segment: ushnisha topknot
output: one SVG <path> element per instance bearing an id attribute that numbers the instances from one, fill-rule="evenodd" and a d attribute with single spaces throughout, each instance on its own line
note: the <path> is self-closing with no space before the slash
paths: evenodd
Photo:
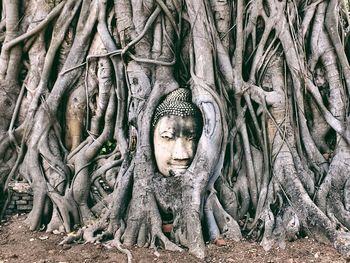
<path id="1" fill-rule="evenodd" d="M 167 95 L 163 101 L 158 105 L 155 111 L 153 118 L 152 126 L 154 127 L 157 123 L 160 118 L 164 116 L 171 115 L 179 116 L 183 117 L 190 116 L 200 117 L 201 115 L 199 110 L 196 105 L 192 103 L 190 90 L 183 88 L 178 88 Z"/>

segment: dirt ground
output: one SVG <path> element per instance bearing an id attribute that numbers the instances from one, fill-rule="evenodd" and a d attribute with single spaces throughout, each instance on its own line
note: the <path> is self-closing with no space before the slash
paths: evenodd
<path id="1" fill-rule="evenodd" d="M 28 229 L 24 222 L 25 216 L 14 216 L 4 223 L 0 225 L 0 263 L 11 262 L 41 263 L 56 262 L 54 263 L 89 262 L 127 262 L 127 257 L 119 252 L 115 249 L 107 249 L 104 245 L 78 244 L 59 246 L 58 243 L 62 240 L 63 236 L 59 235 L 49 234 L 45 232 L 33 232 Z M 261 246 L 254 242 L 243 241 L 237 243 L 229 242 L 224 246 L 219 247 L 211 243 L 208 247 L 209 257 L 203 262 L 214 262 L 218 263 L 235 262 L 277 262 L 297 263 L 306 262 L 350 262 L 339 254 L 331 247 L 318 243 L 310 239 L 304 239 L 288 243 L 285 249 L 273 249 L 266 253 Z M 150 262 L 158 263 L 163 262 L 202 262 L 185 252 L 179 253 L 135 247 L 130 249 L 133 256 L 133 262 L 147 263 Z"/>

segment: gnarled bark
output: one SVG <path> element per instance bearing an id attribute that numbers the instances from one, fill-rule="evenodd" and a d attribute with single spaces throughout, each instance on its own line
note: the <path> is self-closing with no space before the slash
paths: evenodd
<path id="1" fill-rule="evenodd" d="M 226 238 L 237 240 L 246 234 L 259 240 L 265 249 L 277 246 L 284 247 L 286 240 L 292 240 L 305 233 L 334 246 L 342 253 L 350 255 L 349 233 L 350 221 L 349 141 L 349 64 L 344 40 L 347 36 L 342 15 L 337 1 L 302 1 L 270 0 L 262 1 L 190 0 L 52 1 L 32 0 L 27 3 L 7 0 L 3 2 L 0 71 L 0 197 L 6 198 L 8 181 L 15 179 L 27 180 L 34 192 L 34 204 L 27 221 L 33 231 L 45 223 L 47 231 L 57 230 L 70 232 L 80 227 L 75 235 L 70 235 L 63 243 L 82 238 L 89 242 L 98 242 L 107 238 L 130 259 L 131 255 L 123 246 L 134 245 L 155 247 L 161 245 L 170 250 L 181 250 L 185 247 L 200 259 L 205 257 L 205 242 Z M 180 176 L 164 177 L 158 172 L 152 145 L 152 122 L 155 109 L 165 96 L 179 87 L 188 88 L 203 118 L 203 127 L 196 154 L 188 170 Z M 172 230 L 163 232 L 163 225 L 170 225 Z"/>

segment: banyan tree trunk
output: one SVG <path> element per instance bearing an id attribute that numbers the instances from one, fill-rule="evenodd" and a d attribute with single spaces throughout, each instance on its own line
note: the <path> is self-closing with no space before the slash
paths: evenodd
<path id="1" fill-rule="evenodd" d="M 284 247 L 285 242 L 307 234 L 332 245 L 349 257 L 350 197 L 350 156 L 349 107 L 350 79 L 348 31 L 350 24 L 348 4 L 342 1 L 230 0 L 121 0 L 117 1 L 97 0 L 3 0 L 1 4 L 0 41 L 0 198 L 9 201 L 8 183 L 12 180 L 23 180 L 29 183 L 34 193 L 33 208 L 26 220 L 33 231 L 44 225 L 47 231 L 77 232 L 68 236 L 64 243 L 79 238 L 95 243 L 106 238 L 112 239 L 111 244 L 131 256 L 123 246 L 135 245 L 153 247 L 160 245 L 170 250 L 187 250 L 199 258 L 205 258 L 205 242 L 226 239 L 238 240 L 245 236 L 257 239 L 267 251 L 274 246 Z M 166 177 L 159 173 L 155 160 L 152 136 L 152 122 L 155 109 L 165 96 L 180 87 L 190 90 L 193 102 L 201 112 L 203 127 L 195 155 L 187 171 L 180 176 Z M 165 224 L 171 224 L 170 230 L 164 231 Z"/>

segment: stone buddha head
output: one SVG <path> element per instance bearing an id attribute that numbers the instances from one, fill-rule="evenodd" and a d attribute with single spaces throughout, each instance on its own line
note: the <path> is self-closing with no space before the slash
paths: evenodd
<path id="1" fill-rule="evenodd" d="M 196 105 L 192 103 L 190 90 L 184 88 L 180 88 L 168 94 L 165 98 L 157 107 L 154 114 L 152 126 L 153 126 L 153 139 L 154 153 L 158 171 L 164 176 L 178 176 L 185 172 L 191 164 L 196 152 L 198 142 L 202 132 L 203 123 L 201 114 Z"/>

